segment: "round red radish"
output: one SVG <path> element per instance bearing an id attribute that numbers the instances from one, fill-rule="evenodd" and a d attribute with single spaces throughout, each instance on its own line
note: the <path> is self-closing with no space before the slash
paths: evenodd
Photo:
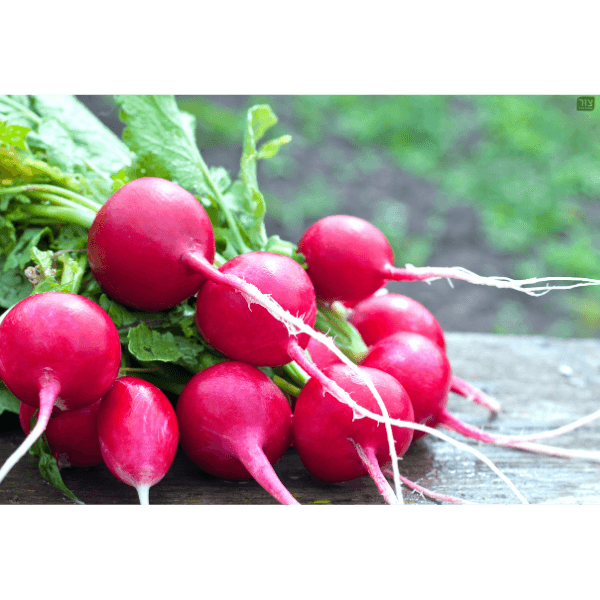
<path id="1" fill-rule="evenodd" d="M 195 375 L 185 387 L 178 400 L 176 409 L 180 430 L 181 445 L 188 456 L 203 470 L 215 476 L 230 479 L 246 479 L 253 478 L 278 501 L 284 504 L 298 504 L 281 483 L 272 468 L 291 444 L 291 409 L 281 390 L 259 369 L 241 362 L 227 361 L 212 366 Z"/>
<path id="2" fill-rule="evenodd" d="M 198 293 L 196 309 L 196 324 L 203 338 L 212 346 L 231 360 L 240 361 L 257 366 L 278 366 L 290 362 L 289 348 L 291 341 L 305 349 L 310 337 L 305 333 L 290 335 L 288 328 L 265 309 L 229 285 L 207 281 Z M 313 286 L 304 269 L 295 261 L 287 256 L 260 251 L 240 255 L 230 260 L 220 267 L 219 271 L 224 275 L 242 279 L 258 288 L 263 294 L 270 295 L 282 308 L 312 327 L 316 319 L 316 301 Z"/>
<path id="3" fill-rule="evenodd" d="M 54 407 L 64 411 L 76 410 L 92 404 L 107 392 L 117 376 L 121 357 L 120 341 L 116 327 L 105 311 L 91 300 L 74 294 L 48 292 L 29 296 L 12 307 L 0 324 L 0 377 L 9 389 L 18 399 L 32 407 L 40 409 L 37 423 L 17 450 L 9 457 L 0 470 L 0 482 L 44 431 Z"/>
<path id="4" fill-rule="evenodd" d="M 340 402 L 322 387 L 315 378 L 310 378 L 297 398 L 292 424 L 294 445 L 304 465 L 313 476 L 328 482 L 342 482 L 366 475 L 371 475 L 379 486 L 384 480 L 379 467 L 390 463 L 390 452 L 385 427 L 370 418 L 354 418 L 352 408 Z M 414 414 L 408 394 L 395 378 L 380 370 L 362 367 L 361 372 L 371 379 L 392 419 L 413 421 Z M 324 368 L 323 373 L 347 391 L 360 406 L 377 414 L 382 414 L 377 402 L 366 386 L 348 366 L 339 364 Z M 413 434 L 413 429 L 392 427 L 397 456 L 402 456 L 410 445 Z M 357 448 L 361 448 L 371 467 L 367 467 Z"/>
<path id="5" fill-rule="evenodd" d="M 175 410 L 165 394 L 156 386 L 136 377 L 127 376 L 117 379 L 108 393 L 103 397 L 97 419 L 99 442 L 103 459 L 111 473 L 121 481 L 137 490 L 142 504 L 148 504 L 148 490 L 165 476 L 175 457 L 179 436 L 179 430 Z"/>
<path id="6" fill-rule="evenodd" d="M 381 295 L 374 295 L 358 303 L 352 311 L 349 320 L 358 330 L 366 344 L 371 346 L 388 336 L 398 332 L 407 331 L 420 334 L 432 340 L 445 352 L 446 348 L 444 332 L 435 317 L 420 303 L 406 296 L 392 293 Z M 455 375 L 452 375 L 450 391 L 466 398 L 486 408 L 494 413 L 500 412 L 500 404 L 482 391 Z"/>
<path id="7" fill-rule="evenodd" d="M 389 266 L 394 264 L 393 250 L 384 234 L 374 226 L 365 220 L 347 215 L 332 215 L 319 220 L 307 229 L 298 243 L 298 249 L 306 258 L 308 275 L 313 283 L 317 297 L 321 301 L 330 302 L 336 300 L 355 302 L 366 298 L 385 285 L 390 276 L 386 273 Z"/>
<path id="8" fill-rule="evenodd" d="M 214 234 L 209 217 L 199 201 L 189 192 L 175 183 L 157 177 L 145 177 L 129 182 L 113 194 L 98 212 L 89 231 L 87 244 L 90 267 L 101 288 L 112 298 L 126 305 L 143 310 L 162 310 L 175 306 L 196 293 L 206 277 L 187 263 L 183 258 L 186 254 L 196 253 L 209 263 L 213 261 L 215 250 Z"/>
<path id="9" fill-rule="evenodd" d="M 411 331 L 429 338 L 436 343 L 445 351 L 446 347 L 444 333 L 436 318 L 422 304 L 407 296 L 394 293 L 379 295 L 373 295 L 360 302 L 354 307 L 348 320 L 360 333 L 365 343 L 369 346 L 390 335 L 402 331 Z"/>
<path id="10" fill-rule="evenodd" d="M 451 367 L 445 352 L 434 342 L 422 335 L 411 332 L 399 332 L 381 340 L 374 345 L 361 363 L 362 366 L 379 369 L 395 377 L 407 391 L 412 403 L 415 422 L 435 428 L 447 413 L 446 409 L 452 377 Z M 417 439 L 427 434 L 415 430 L 413 439 Z"/>
<path id="11" fill-rule="evenodd" d="M 53 455 L 59 467 L 87 467 L 99 465 L 103 462 L 98 439 L 97 424 L 97 415 L 100 405 L 101 399 L 88 406 L 74 411 L 63 412 L 51 417 L 44 432 Z M 19 418 L 21 426 L 25 434 L 29 434 L 31 421 L 36 409 L 22 402 L 20 404 Z"/>
<path id="12" fill-rule="evenodd" d="M 405 268 L 395 267 L 392 247 L 383 233 L 373 225 L 362 219 L 347 215 L 332 215 L 319 220 L 308 228 L 299 241 L 298 249 L 306 258 L 308 273 L 314 285 L 317 297 L 322 302 L 340 301 L 349 306 L 368 297 L 385 285 L 388 280 L 401 281 L 425 281 L 443 278 L 464 280 L 471 283 L 518 290 L 535 296 L 549 292 L 548 281 L 560 279 L 555 277 L 517 281 L 502 277 L 483 277 L 459 267 L 415 267 L 407 264 Z M 568 282 L 579 281 L 567 286 L 558 285 L 553 289 L 562 289 L 600 283 L 596 281 L 576 278 L 563 278 Z M 546 286 L 535 286 L 544 282 Z"/>
<path id="13" fill-rule="evenodd" d="M 60 388 L 55 404 L 61 411 L 78 409 L 95 402 L 109 389 L 116 377 L 120 364 L 121 350 L 118 332 L 113 322 L 105 311 L 91 300 L 74 294 L 47 292 L 27 297 L 12 308 L 0 325 L 0 377 L 12 393 L 23 402 L 35 408 L 40 408 L 39 397 L 40 389 L 51 381 L 56 381 Z"/>

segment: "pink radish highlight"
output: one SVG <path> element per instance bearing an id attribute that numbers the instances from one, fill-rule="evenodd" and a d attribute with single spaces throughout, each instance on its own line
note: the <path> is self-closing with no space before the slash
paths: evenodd
<path id="1" fill-rule="evenodd" d="M 173 462 L 178 445 L 179 431 L 175 410 L 166 396 L 158 387 L 136 377 L 128 376 L 117 379 L 111 389 L 102 399 L 97 421 L 99 442 L 103 459 L 111 473 L 121 481 L 137 490 L 141 504 L 149 504 L 149 489 L 163 479 Z"/>
<path id="2" fill-rule="evenodd" d="M 203 470 L 216 476 L 231 479 L 254 479 L 273 497 L 282 504 L 291 505 L 299 503 L 283 485 L 272 468 L 290 446 L 292 433 L 292 413 L 286 398 L 276 385 L 259 369 L 241 362 L 228 361 L 214 365 L 195 375 L 185 387 L 177 402 L 177 416 L 180 427 L 182 447 L 188 456 Z"/>

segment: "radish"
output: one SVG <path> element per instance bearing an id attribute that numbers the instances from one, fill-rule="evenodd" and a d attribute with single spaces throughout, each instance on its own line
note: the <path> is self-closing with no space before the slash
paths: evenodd
<path id="1" fill-rule="evenodd" d="M 87 245 L 90 267 L 101 288 L 112 298 L 125 305 L 144 310 L 163 310 L 177 305 L 197 292 L 206 278 L 206 273 L 193 268 L 188 260 L 193 257 L 196 263 L 202 263 L 207 269 L 212 263 L 215 252 L 214 234 L 209 217 L 199 201 L 188 191 L 176 184 L 160 178 L 146 177 L 129 182 L 114 193 L 99 210 L 89 230 Z"/>
<path id="2" fill-rule="evenodd" d="M 160 389 L 144 380 L 131 376 L 126 376 L 117 379 L 111 389 L 102 399 L 98 417 L 98 434 L 100 447 L 103 459 L 111 473 L 121 481 L 137 490 L 141 504 L 145 505 L 149 504 L 149 489 L 163 478 L 173 462 L 178 445 L 179 431 L 175 410 L 169 400 Z"/>
<path id="3" fill-rule="evenodd" d="M 447 357 L 440 347 L 431 340 L 415 332 L 400 332 L 386 337 L 375 344 L 360 365 L 379 369 L 395 377 L 407 391 L 413 405 L 415 422 L 424 424 L 431 428 L 441 426 L 461 435 L 486 443 L 501 445 L 546 454 L 587 458 L 599 461 L 600 453 L 556 448 L 528 443 L 534 440 L 544 439 L 570 431 L 599 417 L 600 410 L 573 423 L 555 430 L 528 435 L 507 436 L 490 434 L 465 423 L 447 411 L 448 394 L 452 377 L 451 368 Z M 413 436 L 413 441 L 422 437 L 426 432 L 416 430 Z"/>
<path id="4" fill-rule="evenodd" d="M 273 327 L 270 348 L 256 348 L 256 354 L 269 355 L 268 361 L 282 360 L 285 353 L 310 375 L 319 378 L 325 387 L 341 401 L 360 411 L 346 392 L 338 385 L 325 377 L 306 356 L 299 342 L 303 333 L 322 341 L 352 368 L 359 369 L 337 349 L 329 338 L 315 331 L 309 323 L 310 314 L 297 313 L 293 315 L 251 282 L 240 278 L 233 268 L 231 273 L 222 272 L 227 263 L 218 270 L 211 264 L 214 253 L 214 235 L 204 210 L 193 196 L 176 184 L 157 178 L 141 178 L 125 185 L 112 195 L 98 212 L 88 234 L 88 254 L 91 268 L 103 289 L 118 301 L 143 310 L 162 310 L 176 305 L 201 287 L 199 297 L 208 284 L 223 285 L 232 293 L 239 292 L 247 304 L 254 303 L 266 309 L 278 331 Z M 397 494 L 400 486 L 391 426 L 384 404 L 370 381 L 366 380 L 366 384 L 377 400 L 382 411 L 391 454 Z M 230 314 L 224 315 L 216 306 L 211 308 L 224 328 L 234 317 Z M 281 322 L 288 331 L 288 336 L 281 335 Z M 289 285 L 286 295 L 294 296 L 294 288 Z M 265 339 L 265 334 L 254 328 L 259 339 Z M 265 269 L 258 279 L 269 278 Z M 198 302 L 196 310 L 208 310 Z M 307 305 L 314 303 L 313 291 Z M 371 418 L 378 419 L 382 417 L 371 412 Z M 227 344 L 224 334 L 220 341 Z M 259 319 L 263 325 L 269 319 Z M 237 319 L 237 323 L 244 323 L 244 319 Z M 285 286 L 285 278 L 279 285 Z M 246 348 L 245 355 L 252 353 Z M 251 252 L 242 256 L 258 254 Z"/>
<path id="5" fill-rule="evenodd" d="M 121 357 L 121 348 L 117 329 L 107 313 L 91 300 L 74 294 L 47 292 L 29 296 L 11 308 L 0 325 L 0 377 L 12 393 L 23 402 L 39 411 L 38 421 L 20 446 L 6 461 L 0 470 L 0 482 L 45 430 L 55 405 L 61 412 L 76 410 L 92 404 L 108 391 L 117 376 Z"/>
<path id="6" fill-rule="evenodd" d="M 387 281 L 428 281 L 441 278 L 458 279 L 473 283 L 503 288 L 511 288 L 532 295 L 541 295 L 552 289 L 568 289 L 579 286 L 600 284 L 598 280 L 564 277 L 535 278 L 521 281 L 500 277 L 481 277 L 460 267 L 445 268 L 415 267 L 407 264 L 405 269 L 395 267 L 392 247 L 383 233 L 371 223 L 357 217 L 346 215 L 333 215 L 318 220 L 305 231 L 298 244 L 298 250 L 305 256 L 309 275 L 314 285 L 319 301 L 330 302 L 337 300 L 351 304 L 367 298 L 385 285 Z M 524 287 L 533 284 L 555 280 L 580 282 L 569 286 L 543 287 Z"/>
<path id="7" fill-rule="evenodd" d="M 181 445 L 190 459 L 203 470 L 215 476 L 230 479 L 246 479 L 253 478 L 272 496 L 282 504 L 300 504 L 279 481 L 273 467 L 291 444 L 291 409 L 284 395 L 271 379 L 255 367 L 241 362 L 227 361 L 212 366 L 193 376 L 182 392 L 177 403 L 176 411 L 180 429 Z"/>
<path id="8" fill-rule="evenodd" d="M 325 390 L 318 380 L 311 378 L 306 384 L 297 398 L 292 424 L 294 445 L 304 465 L 313 476 L 327 482 L 343 482 L 367 475 L 371 477 L 387 503 L 396 505 L 402 498 L 396 498 L 380 467 L 389 464 L 391 460 L 385 429 L 371 419 L 355 419 L 351 408 L 342 404 Z M 370 378 L 381 396 L 391 418 L 407 421 L 413 421 L 413 412 L 409 396 L 396 379 L 381 371 L 363 367 L 361 371 L 363 375 Z M 378 405 L 369 390 L 357 378 L 353 371 L 345 365 L 336 364 L 323 369 L 323 373 L 344 388 L 359 405 L 374 412 L 380 412 Z M 412 430 L 405 428 L 394 428 L 394 441 L 397 455 L 402 456 L 412 441 Z"/>
<path id="9" fill-rule="evenodd" d="M 198 293 L 196 308 L 196 324 L 202 336 L 209 344 L 232 360 L 240 361 L 257 366 L 278 366 L 290 362 L 290 347 L 301 350 L 307 346 L 310 337 L 305 333 L 292 336 L 286 324 L 276 321 L 264 307 L 254 305 L 243 295 L 229 285 L 207 281 Z M 219 270 L 225 283 L 235 278 L 251 283 L 265 295 L 269 296 L 286 311 L 297 316 L 306 324 L 312 327 L 316 319 L 316 301 L 313 286 L 304 269 L 295 261 L 287 256 L 260 251 L 241 254 L 226 262 Z"/>
<path id="10" fill-rule="evenodd" d="M 322 369 L 333 364 L 343 364 L 341 359 L 325 345 L 313 338 L 310 338 L 306 349 L 311 358 L 318 368 Z"/>
<path id="11" fill-rule="evenodd" d="M 293 315 L 270 296 L 279 297 L 269 290 L 266 294 L 252 283 L 236 275 L 234 268 L 228 274 L 226 264 L 219 270 L 212 265 L 215 250 L 213 229 L 206 212 L 194 196 L 176 184 L 160 178 L 146 177 L 129 182 L 112 195 L 98 212 L 89 230 L 87 246 L 90 266 L 102 289 L 115 300 L 141 310 L 161 310 L 173 307 L 195 293 L 205 283 L 223 285 L 233 293 L 238 292 L 237 301 L 259 304 L 253 310 L 260 315 L 261 326 L 255 331 L 259 339 L 275 343 L 267 347 L 256 349 L 256 354 L 262 354 L 261 361 L 251 360 L 251 364 L 259 365 L 264 357 L 269 363 L 294 360 L 304 368 L 303 363 L 309 363 L 303 351 L 309 338 L 302 339 L 302 332 L 315 338 L 320 335 L 312 329 L 315 300 L 313 287 L 304 273 L 310 292 L 306 298 L 299 298 L 293 282 L 289 282 L 285 294 L 291 297 L 291 309 L 296 305 L 308 308 Z M 351 402 L 343 390 L 329 381 L 330 388 L 342 401 Z M 264 308 L 271 315 L 270 327 L 265 333 L 259 330 L 269 321 L 259 307 Z M 218 320 L 224 327 L 231 318 L 217 309 Z M 386 427 L 391 446 L 391 427 L 386 423 Z M 259 277 L 263 282 L 269 277 L 266 271 Z M 242 326 L 237 335 L 238 340 L 244 338 Z M 228 358 L 237 359 L 239 348 Z M 230 295 L 230 305 L 236 304 L 234 296 Z M 221 335 L 221 342 L 227 344 L 226 335 Z M 246 348 L 245 355 L 255 354 Z M 271 253 L 259 253 L 264 255 L 279 256 Z M 288 258 L 287 265 L 296 262 Z M 205 335 L 213 337 L 208 329 Z M 262 263 L 266 270 L 266 258 Z"/>
<path id="12" fill-rule="evenodd" d="M 351 311 L 348 320 L 359 332 L 367 346 L 371 346 L 383 338 L 400 331 L 413 331 L 431 339 L 445 351 L 446 347 L 444 333 L 439 323 L 432 313 L 428 310 L 422 304 L 407 296 L 394 293 L 373 295 L 356 304 Z"/>
<path id="13" fill-rule="evenodd" d="M 95 466 L 103 463 L 98 439 L 97 424 L 97 415 L 100 405 L 101 399 L 94 403 L 81 409 L 57 414 L 51 417 L 45 430 L 45 434 L 52 453 L 56 460 L 59 468 L 72 466 L 77 467 L 86 467 Z M 26 435 L 30 432 L 30 421 L 37 410 L 21 401 L 19 413 L 20 424 Z M 53 412 L 57 411 L 56 407 Z"/>
<path id="14" fill-rule="evenodd" d="M 277 366 L 293 360 L 311 377 L 320 382 L 324 389 L 351 408 L 356 418 L 367 417 L 383 424 L 387 435 L 397 497 L 401 496 L 392 425 L 412 430 L 412 422 L 389 418 L 386 406 L 373 383 L 362 370 L 342 353 L 330 337 L 314 330 L 310 325 L 313 321 L 314 292 L 308 293 L 309 280 L 304 270 L 293 260 L 285 256 L 257 251 L 237 256 L 220 267 L 224 283 L 206 282 L 198 293 L 196 308 L 196 323 L 201 334 L 208 342 L 232 360 L 243 360 L 257 366 Z M 379 414 L 361 407 L 344 388 L 328 377 L 308 358 L 303 349 L 308 342 L 308 337 L 301 334 L 310 336 L 323 344 L 339 358 L 374 397 L 379 407 Z M 416 427 L 475 454 L 485 462 L 524 500 L 508 479 L 498 471 L 493 464 L 479 453 L 424 425 Z M 252 298 L 259 298 L 260 307 L 250 304 L 250 296 L 241 294 L 226 283 L 231 279 L 241 280 L 242 276 L 246 285 L 257 290 L 259 287 L 268 291 L 269 295 L 255 293 Z M 279 308 L 269 314 L 260 308 L 272 304 Z M 262 302 L 262 297 L 277 299 L 283 304 Z M 287 309 L 301 313 L 294 317 Z M 302 298 L 298 298 L 299 288 L 303 288 Z M 299 283 L 305 278 L 306 286 Z M 249 346 L 240 347 L 243 341 Z"/>
<path id="15" fill-rule="evenodd" d="M 351 312 L 348 320 L 359 332 L 367 345 L 371 346 L 389 335 L 402 331 L 411 331 L 427 337 L 436 343 L 445 353 L 446 347 L 445 338 L 442 328 L 432 313 L 425 308 L 422 304 L 411 298 L 400 294 L 386 293 L 371 296 L 357 304 Z M 473 401 L 496 413 L 500 411 L 500 404 L 482 391 L 453 374 L 451 382 L 450 391 Z"/>

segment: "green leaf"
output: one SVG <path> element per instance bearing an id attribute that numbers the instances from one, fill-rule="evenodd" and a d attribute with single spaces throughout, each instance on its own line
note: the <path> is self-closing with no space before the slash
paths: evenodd
<path id="1" fill-rule="evenodd" d="M 107 313 L 113 321 L 116 327 L 121 327 L 126 324 L 135 322 L 135 318 L 127 308 L 121 304 L 110 298 L 106 294 L 102 294 L 98 303 Z"/>
<path id="2" fill-rule="evenodd" d="M 63 151 L 63 159 L 71 156 L 74 164 L 82 168 L 87 168 L 91 165 L 95 169 L 110 175 L 131 164 L 132 160 L 131 154 L 123 142 L 74 96 L 70 95 L 33 95 L 31 98 L 34 109 L 42 116 L 39 138 L 48 150 L 55 152 Z M 63 139 L 70 148 L 60 149 L 56 144 Z"/>
<path id="3" fill-rule="evenodd" d="M 161 333 L 155 330 L 151 330 L 144 322 L 128 330 L 128 349 L 134 357 L 141 361 L 154 361 L 175 362 L 182 356 L 176 345 L 173 334 L 170 332 Z"/>
<path id="4" fill-rule="evenodd" d="M 276 139 L 267 142 L 260 147 L 258 154 L 258 159 L 266 159 L 274 157 L 278 152 L 282 145 L 289 143 L 293 138 L 289 135 L 284 135 Z"/>
<path id="5" fill-rule="evenodd" d="M 17 268 L 22 270 L 31 260 L 31 250 L 37 246 L 42 237 L 49 236 L 52 241 L 54 232 L 48 227 L 44 228 L 30 228 L 25 230 L 8 256 L 4 267 L 4 271 Z"/>
<path id="6" fill-rule="evenodd" d="M 149 175 L 166 177 L 197 195 L 204 178 L 200 164 L 201 158 L 193 135 L 190 116 L 179 111 L 174 95 L 117 95 L 114 99 L 121 108 L 120 118 L 127 126 L 123 133 L 123 139 L 130 149 L 137 154 L 144 163 Z"/>
<path id="7" fill-rule="evenodd" d="M 33 128 L 38 120 L 38 117 L 31 108 L 29 97 L 26 95 L 0 95 L 0 114 L 1 120 L 6 122 L 11 125 L 24 126 L 22 127 Z"/>
<path id="8" fill-rule="evenodd" d="M 86 262 L 85 258 L 78 261 L 70 257 L 65 253 L 57 257 L 52 250 L 43 251 L 36 247 L 32 247 L 30 251 L 31 259 L 35 262 L 34 273 L 40 278 L 35 283 L 34 294 L 45 292 L 78 293 L 80 282 L 86 267 Z"/>
<path id="9" fill-rule="evenodd" d="M 9 125 L 5 122 L 0 121 L 0 144 L 9 145 L 27 151 L 29 151 L 25 141 L 27 134 L 31 131 L 28 127 L 17 125 Z"/>
<path id="10" fill-rule="evenodd" d="M 42 148 L 46 150 L 47 159 L 50 164 L 57 165 L 64 171 L 72 172 L 77 168 L 82 171 L 85 167 L 85 158 L 78 148 L 75 142 L 63 124 L 55 118 L 45 118 L 40 124 L 37 132 L 32 132 L 29 138 L 31 145 L 38 148 Z"/>
<path id="11" fill-rule="evenodd" d="M 22 272 L 13 269 L 6 272 L 2 269 L 5 259 L 0 256 L 0 307 L 5 308 L 11 307 L 18 302 L 32 293 L 32 284 Z"/>
<path id="12" fill-rule="evenodd" d="M 38 469 L 43 478 L 65 494 L 65 495 L 79 504 L 84 504 L 75 494 L 68 489 L 64 482 L 60 473 L 56 459 L 53 455 L 45 435 L 43 435 L 34 443 L 29 452 L 33 455 L 39 457 Z"/>
<path id="13" fill-rule="evenodd" d="M 8 389 L 4 383 L 0 381 L 0 416 L 5 410 L 12 413 L 19 414 L 20 402 Z"/>

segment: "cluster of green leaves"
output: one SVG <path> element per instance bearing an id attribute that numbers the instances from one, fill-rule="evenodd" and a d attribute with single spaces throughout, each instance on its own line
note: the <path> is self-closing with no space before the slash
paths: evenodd
<path id="1" fill-rule="evenodd" d="M 268 250 L 285 254 L 301 262 L 294 245 L 276 236 L 267 237 L 264 224 L 266 204 L 257 182 L 257 161 L 273 157 L 291 138 L 287 134 L 258 145 L 265 134 L 278 120 L 268 105 L 250 107 L 245 118 L 239 175 L 234 179 L 223 166 L 207 167 L 195 142 L 195 118 L 179 108 L 173 96 L 116 96 L 121 118 L 126 125 L 122 142 L 73 96 L 0 96 L 0 307 L 8 308 L 29 294 L 49 291 L 78 293 L 100 304 L 118 327 L 122 345 L 122 372 L 133 372 L 169 393 L 178 394 L 193 374 L 225 358 L 202 341 L 194 322 L 194 297 L 172 309 L 153 313 L 132 310 L 105 296 L 90 271 L 85 250 L 87 230 L 98 210 L 113 192 L 133 179 L 148 175 L 172 180 L 193 193 L 206 209 L 214 227 L 219 263 L 250 250 Z M 40 472 L 49 481 L 67 493 L 46 441 L 41 439 L 30 452 L 40 457 Z M 18 401 L 3 384 L 0 390 L 0 411 L 18 412 Z M 277 377 L 283 387 L 296 389 L 284 370 L 277 375 L 265 368 L 270 376 Z"/>

